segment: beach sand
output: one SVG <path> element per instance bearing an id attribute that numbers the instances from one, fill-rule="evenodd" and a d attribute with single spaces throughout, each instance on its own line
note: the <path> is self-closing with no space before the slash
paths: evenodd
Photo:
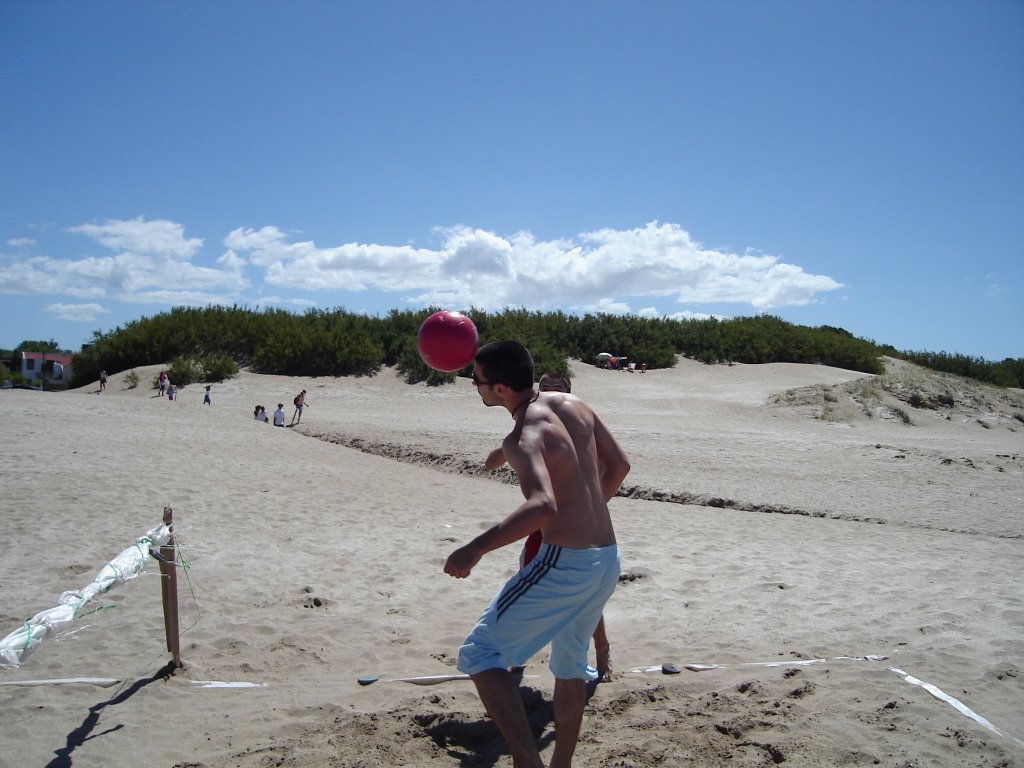
<path id="1" fill-rule="evenodd" d="M 466 379 L 446 387 L 409 386 L 388 369 L 373 377 L 304 379 L 250 374 L 212 386 L 212 406 L 202 406 L 203 385 L 186 386 L 176 403 L 155 397 L 148 385 L 160 368 L 146 367 L 135 390 L 114 374 L 102 395 L 93 386 L 61 394 L 0 390 L 3 547 L 0 637 L 82 585 L 173 507 L 176 536 L 188 568 L 178 570 L 183 669 L 168 675 L 157 565 L 90 603 L 95 610 L 40 646 L 21 667 L 0 672 L 0 767 L 45 766 L 246 766 L 512 766 L 503 744 L 466 679 L 421 687 L 398 679 L 453 674 L 458 645 L 490 597 L 516 567 L 516 547 L 488 554 L 467 580 L 451 580 L 441 569 L 449 552 L 512 510 L 521 498 L 508 472 L 484 473 L 481 461 L 512 426 L 507 411 L 484 408 Z M 617 679 L 596 687 L 586 711 L 576 762 L 579 766 L 1024 766 L 1024 392 L 983 387 L 893 361 L 886 377 L 808 365 L 708 366 L 681 359 L 677 368 L 629 374 L 573 363 L 573 391 L 592 404 L 632 457 L 633 470 L 611 507 L 623 556 L 623 577 L 605 612 Z M 522 690 L 546 760 L 552 752 L 551 678 L 543 651 L 526 667 Z M 257 402 L 272 411 L 304 388 L 310 405 L 298 427 L 281 429 L 252 420 Z M 11 685 L 7 683 L 85 677 L 117 679 L 115 685 Z M 206 681 L 257 684 L 250 687 L 203 687 Z M 683 671 L 663 675 L 664 662 Z"/>

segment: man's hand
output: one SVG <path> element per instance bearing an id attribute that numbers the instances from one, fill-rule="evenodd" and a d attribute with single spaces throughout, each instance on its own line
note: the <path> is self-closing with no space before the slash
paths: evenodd
<path id="1" fill-rule="evenodd" d="M 444 567 L 444 571 L 451 576 L 455 578 L 465 578 L 469 576 L 472 569 L 479 561 L 482 555 L 471 545 L 466 545 L 454 551 L 448 558 Z"/>

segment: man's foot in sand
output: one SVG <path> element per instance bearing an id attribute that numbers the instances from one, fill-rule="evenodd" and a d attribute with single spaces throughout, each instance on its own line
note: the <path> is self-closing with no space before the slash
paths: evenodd
<path id="1" fill-rule="evenodd" d="M 611 663 L 610 652 L 610 645 L 605 645 L 600 647 L 596 647 L 596 667 L 598 674 L 597 682 L 611 682 L 614 678 L 614 674 Z"/>

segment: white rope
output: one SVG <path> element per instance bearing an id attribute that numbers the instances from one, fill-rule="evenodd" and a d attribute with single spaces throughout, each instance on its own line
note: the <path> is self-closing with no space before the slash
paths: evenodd
<path id="1" fill-rule="evenodd" d="M 61 594 L 55 607 L 40 612 L 26 621 L 23 625 L 0 640 L 0 668 L 18 668 L 29 655 L 35 651 L 44 639 L 59 632 L 70 624 L 82 607 L 96 596 L 132 579 L 144 570 L 151 549 L 158 548 L 169 540 L 171 533 L 167 525 L 162 524 L 151 529 L 137 539 L 134 545 L 123 550 L 102 568 L 90 584 L 77 591 L 66 591 Z"/>

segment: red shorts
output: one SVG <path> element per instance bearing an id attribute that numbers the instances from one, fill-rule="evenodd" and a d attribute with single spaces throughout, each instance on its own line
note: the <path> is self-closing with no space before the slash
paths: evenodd
<path id="1" fill-rule="evenodd" d="M 542 544 L 542 531 L 538 529 L 529 535 L 525 542 L 522 553 L 522 566 L 529 564 L 536 556 Z"/>

